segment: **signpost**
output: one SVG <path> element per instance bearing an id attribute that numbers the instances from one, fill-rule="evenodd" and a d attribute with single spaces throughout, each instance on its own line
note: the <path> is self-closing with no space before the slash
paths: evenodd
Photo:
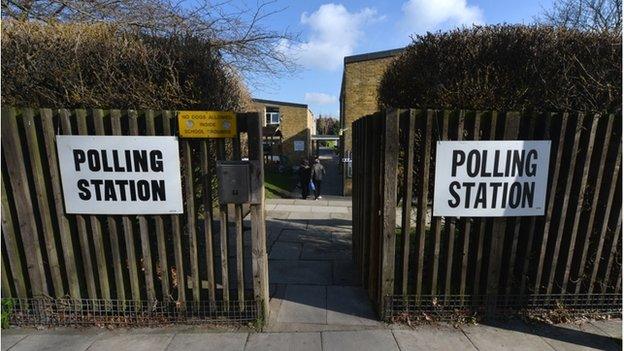
<path id="1" fill-rule="evenodd" d="M 176 137 L 162 136 L 68 136 L 58 135 L 56 138 L 66 214 L 171 214 L 183 212 L 178 141 Z"/>
<path id="2" fill-rule="evenodd" d="M 437 144 L 433 216 L 470 217 L 540 216 L 544 214 L 550 150 L 550 141 L 439 141 Z"/>
<path id="3" fill-rule="evenodd" d="M 180 137 L 189 138 L 235 138 L 237 131 L 236 116 L 234 112 L 222 111 L 180 111 L 178 114 L 178 119 L 179 133 Z"/>

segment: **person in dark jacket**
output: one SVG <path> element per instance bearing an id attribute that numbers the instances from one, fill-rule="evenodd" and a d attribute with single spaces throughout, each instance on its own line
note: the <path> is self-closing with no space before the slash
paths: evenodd
<path id="1" fill-rule="evenodd" d="M 321 187 L 324 176 L 326 172 L 324 166 L 321 164 L 320 159 L 316 157 L 313 164 L 311 172 L 311 178 L 314 185 L 314 190 L 315 200 L 321 199 Z"/>
<path id="2" fill-rule="evenodd" d="M 302 159 L 298 171 L 299 175 L 299 179 L 302 193 L 302 199 L 307 199 L 308 195 L 309 195 L 311 174 L 311 168 L 307 159 Z"/>

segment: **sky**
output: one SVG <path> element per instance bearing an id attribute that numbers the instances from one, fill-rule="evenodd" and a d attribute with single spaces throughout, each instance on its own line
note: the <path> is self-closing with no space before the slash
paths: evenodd
<path id="1" fill-rule="evenodd" d="M 253 97 L 258 98 L 308 104 L 315 116 L 324 115 L 339 116 L 339 97 L 343 66 L 343 57 L 351 55 L 403 47 L 411 42 L 410 36 L 476 24 L 517 23 L 531 24 L 543 10 L 552 7 L 552 0 L 403 0 L 381 1 L 347 1 L 331 2 L 310 0 L 304 1 L 293 1 L 277 0 L 269 6 L 275 10 L 284 10 L 265 19 L 263 26 L 280 31 L 288 30 L 299 35 L 296 42 L 283 42 L 279 47 L 297 62 L 298 68 L 294 73 L 276 77 L 257 77 L 247 82 Z"/>

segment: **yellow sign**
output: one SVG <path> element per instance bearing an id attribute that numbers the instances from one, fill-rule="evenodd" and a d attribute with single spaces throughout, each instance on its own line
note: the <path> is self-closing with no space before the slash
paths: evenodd
<path id="1" fill-rule="evenodd" d="M 179 133 L 180 137 L 193 138 L 231 138 L 236 137 L 237 130 L 236 117 L 235 112 L 219 111 L 180 111 L 178 114 L 178 119 Z"/>

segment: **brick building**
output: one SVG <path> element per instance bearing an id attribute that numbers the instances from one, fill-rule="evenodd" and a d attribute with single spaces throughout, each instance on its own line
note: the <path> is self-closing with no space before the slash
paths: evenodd
<path id="1" fill-rule="evenodd" d="M 345 57 L 340 97 L 340 124 L 342 132 L 341 141 L 341 158 L 351 159 L 351 123 L 359 118 L 378 111 L 378 87 L 385 71 L 394 58 L 401 53 L 404 49 L 394 49 L 385 51 L 375 52 Z M 347 196 L 351 195 L 351 184 L 350 163 L 346 162 L 343 165 L 343 195 Z"/>
<path id="2" fill-rule="evenodd" d="M 292 165 L 297 165 L 301 157 L 307 157 L 312 154 L 311 135 L 316 134 L 316 126 L 313 114 L 306 104 L 259 99 L 252 99 L 253 109 L 266 117 L 263 119 L 263 134 L 266 145 L 271 144 L 271 149 L 274 156 L 278 156 L 282 155 L 288 157 Z"/>

